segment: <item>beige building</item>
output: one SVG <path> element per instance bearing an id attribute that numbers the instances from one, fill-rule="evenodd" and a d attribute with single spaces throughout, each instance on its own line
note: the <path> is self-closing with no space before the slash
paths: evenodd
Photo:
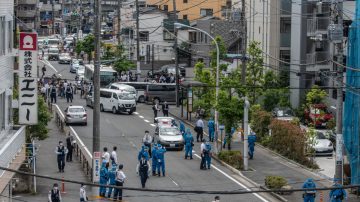
<path id="1" fill-rule="evenodd" d="M 226 10 L 231 7 L 231 0 L 176 0 L 176 7 L 178 11 L 178 19 L 188 19 L 189 21 L 193 21 L 203 17 L 209 16 L 213 16 L 223 18 L 226 16 Z M 146 0 L 146 4 L 149 6 L 153 5 L 158 7 L 160 9 L 166 11 L 173 11 L 173 0 L 169 1 L 165 0 L 161 1 L 157 0 Z"/>

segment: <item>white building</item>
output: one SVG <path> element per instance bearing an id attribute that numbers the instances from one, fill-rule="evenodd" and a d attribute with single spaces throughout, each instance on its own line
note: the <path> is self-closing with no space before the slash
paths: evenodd
<path id="1" fill-rule="evenodd" d="M 13 42 L 14 36 L 13 32 L 14 6 L 14 0 L 1 0 L 0 3 L 0 82 L 0 155 L 0 166 L 15 169 L 19 168 L 24 160 L 25 156 L 24 148 L 25 138 L 25 132 L 24 127 L 17 129 L 13 127 L 12 118 L 12 95 L 14 71 L 14 57 Z M 9 183 L 14 174 L 15 173 L 6 172 L 0 169 L 0 194 L 7 196 L 9 192 Z M 0 196 L 0 201 L 8 201 L 8 198 Z"/>

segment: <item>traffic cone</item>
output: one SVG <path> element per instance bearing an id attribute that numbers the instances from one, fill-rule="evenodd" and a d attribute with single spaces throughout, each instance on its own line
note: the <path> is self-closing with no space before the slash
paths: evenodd
<path id="1" fill-rule="evenodd" d="M 61 189 L 61 193 L 66 193 L 65 190 L 65 186 L 64 177 L 62 177 L 62 181 L 61 185 L 62 183 Z"/>
<path id="2" fill-rule="evenodd" d="M 323 202 L 323 191 L 320 191 L 320 202 Z"/>

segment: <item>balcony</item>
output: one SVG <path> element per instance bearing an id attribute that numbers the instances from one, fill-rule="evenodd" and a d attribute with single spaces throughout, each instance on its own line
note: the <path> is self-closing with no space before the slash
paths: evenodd
<path id="1" fill-rule="evenodd" d="M 25 159 L 25 151 L 24 147 L 25 143 L 25 126 L 23 126 L 18 128 L 14 128 L 0 138 L 0 166 L 9 168 L 17 170 L 22 164 Z M 0 170 L 0 192 L 2 192 L 7 185 L 10 179 L 13 177 L 14 173 L 9 172 Z"/>
<path id="2" fill-rule="evenodd" d="M 20 30 L 22 31 L 27 30 L 31 30 L 35 28 L 34 25 L 34 23 L 32 22 L 28 23 L 19 23 Z"/>
<path id="3" fill-rule="evenodd" d="M 326 61 L 330 59 L 330 55 L 328 51 L 322 51 L 320 52 L 316 52 L 305 55 L 307 56 L 307 63 L 310 64 L 314 64 L 316 63 L 318 65 L 326 65 L 330 62 Z M 327 62 L 324 62 L 325 61 Z"/>
<path id="4" fill-rule="evenodd" d="M 25 10 L 27 11 L 22 10 L 18 10 L 17 13 L 17 17 L 24 18 L 31 18 L 35 17 L 36 13 L 36 11 L 34 10 Z"/>
<path id="5" fill-rule="evenodd" d="M 281 33 L 280 36 L 280 47 L 290 47 L 291 41 L 291 33 L 289 32 L 285 33 Z"/>
<path id="6" fill-rule="evenodd" d="M 319 34 L 327 34 L 327 29 L 330 22 L 330 21 L 329 17 L 319 17 L 315 18 L 307 19 L 307 36 L 311 37 L 315 36 Z"/>
<path id="7" fill-rule="evenodd" d="M 37 4 L 37 0 L 18 0 L 17 4 L 20 5 L 36 5 Z"/>
<path id="8" fill-rule="evenodd" d="M 52 11 L 52 4 L 43 4 L 40 10 L 41 11 Z M 61 4 L 54 4 L 54 10 L 57 11 L 61 10 Z"/>

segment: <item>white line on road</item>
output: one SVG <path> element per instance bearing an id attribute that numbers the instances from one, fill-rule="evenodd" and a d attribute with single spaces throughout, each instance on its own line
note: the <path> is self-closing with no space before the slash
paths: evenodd
<path id="1" fill-rule="evenodd" d="M 141 116 L 139 115 L 140 118 L 144 118 L 144 116 Z"/>
<path id="2" fill-rule="evenodd" d="M 136 148 L 136 145 L 131 141 L 130 140 L 130 144 L 134 147 Z"/>
<path id="3" fill-rule="evenodd" d="M 57 74 L 61 77 L 63 75 L 59 74 Z"/>
<path id="4" fill-rule="evenodd" d="M 156 125 L 154 124 L 150 124 L 151 126 L 156 127 Z"/>
<path id="5" fill-rule="evenodd" d="M 252 191 L 250 189 L 232 177 L 226 173 L 215 166 L 213 165 L 210 166 L 212 167 L 219 172 L 229 179 L 234 182 L 248 191 Z M 260 199 L 261 201 L 266 202 L 270 202 L 258 194 L 257 193 L 253 193 L 253 195 Z M 201 159 L 200 155 L 194 154 L 197 158 Z"/>
<path id="6" fill-rule="evenodd" d="M 172 181 L 176 186 L 180 186 L 173 180 Z"/>
<path id="7" fill-rule="evenodd" d="M 136 112 L 132 112 L 137 115 L 140 113 Z"/>
<path id="8" fill-rule="evenodd" d="M 145 119 L 144 121 L 148 123 L 151 122 Z"/>

